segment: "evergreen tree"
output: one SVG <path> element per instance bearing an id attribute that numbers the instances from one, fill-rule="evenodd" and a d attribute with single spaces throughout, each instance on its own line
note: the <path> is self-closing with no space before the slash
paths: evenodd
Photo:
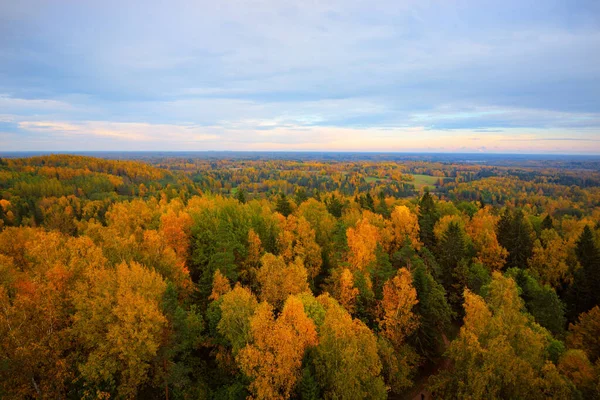
<path id="1" fill-rule="evenodd" d="M 308 196 L 305 189 L 301 187 L 302 188 L 298 188 L 295 194 L 295 201 L 297 205 L 299 205 L 305 201 L 308 200 Z"/>
<path id="2" fill-rule="evenodd" d="M 284 193 L 282 193 L 277 201 L 276 206 L 276 211 L 286 217 L 290 215 L 292 211 L 291 206 L 287 197 Z"/>
<path id="3" fill-rule="evenodd" d="M 589 226 L 586 226 L 578 240 L 576 249 L 576 253 L 580 268 L 575 271 L 573 284 L 570 289 L 571 305 L 571 316 L 574 317 L 579 314 L 587 311 L 595 306 L 600 304 L 600 251 L 596 245 L 593 233 Z"/>
<path id="4" fill-rule="evenodd" d="M 451 309 L 446 299 L 446 292 L 441 284 L 438 283 L 423 265 L 419 265 L 413 272 L 413 284 L 417 292 L 418 304 L 414 307 L 415 311 L 420 317 L 420 324 L 413 338 L 414 343 L 419 352 L 429 358 L 437 356 L 442 352 L 443 346 L 442 334 L 450 325 L 453 314 Z"/>
<path id="5" fill-rule="evenodd" d="M 374 201 L 371 195 L 367 192 L 364 199 L 364 204 L 363 208 L 367 209 L 371 211 L 375 211 L 375 208 Z"/>
<path id="6" fill-rule="evenodd" d="M 376 250 L 376 259 L 375 264 L 371 273 L 372 278 L 373 282 L 373 291 L 376 299 L 380 300 L 382 297 L 382 292 L 383 286 L 387 280 L 391 278 L 396 274 L 396 270 L 390 261 L 389 255 L 384 250 L 380 244 L 378 244 Z"/>
<path id="7" fill-rule="evenodd" d="M 533 247 L 532 228 L 528 221 L 526 221 L 522 211 L 518 210 L 515 214 L 512 223 L 512 239 L 511 248 L 508 250 L 509 252 L 508 262 L 511 267 L 522 267 L 526 266 L 529 258 L 531 258 L 533 251 Z"/>
<path id="8" fill-rule="evenodd" d="M 541 228 L 542 230 L 551 229 L 553 228 L 553 221 L 550 215 L 548 213 L 544 219 L 541 224 Z"/>
<path id="9" fill-rule="evenodd" d="M 343 208 L 344 208 L 343 203 L 339 200 L 335 194 L 332 194 L 328 201 L 327 199 L 325 202 L 328 212 L 332 215 L 337 218 L 339 218 L 342 216 Z"/>
<path id="10" fill-rule="evenodd" d="M 442 278 L 446 283 L 450 283 L 452 280 L 451 276 L 454 269 L 456 269 L 460 261 L 466 256 L 466 245 L 464 233 L 457 222 L 450 222 L 447 229 L 442 236 L 442 237 L 438 246 L 438 257 L 440 265 L 442 269 Z"/>
<path id="11" fill-rule="evenodd" d="M 390 211 L 385 201 L 385 195 L 382 190 L 379 194 L 379 202 L 376 211 L 383 216 L 387 218 L 391 217 L 390 216 Z"/>
<path id="12" fill-rule="evenodd" d="M 464 260 L 467 250 L 464 232 L 456 222 L 451 222 L 442 237 L 438 246 L 438 257 L 442 274 L 442 283 L 448 292 L 450 302 L 459 312 L 462 302 L 462 293 L 467 282 L 468 272 L 468 265 Z"/>
<path id="13" fill-rule="evenodd" d="M 497 236 L 499 244 L 503 247 L 508 250 L 511 245 L 511 237 L 512 217 L 509 209 L 507 207 L 501 216 L 500 220 L 498 221 L 497 228 Z"/>
<path id="14" fill-rule="evenodd" d="M 245 190 L 241 188 L 238 187 L 238 189 L 236 192 L 235 197 L 240 203 L 245 204 L 246 202 Z"/>
<path id="15" fill-rule="evenodd" d="M 520 288 L 520 297 L 524 300 L 527 310 L 539 324 L 546 328 L 556 336 L 563 334 L 566 324 L 564 305 L 554 290 L 549 286 L 543 286 L 525 270 L 517 268 L 513 268 L 507 271 L 507 276 L 512 277 Z"/>
<path id="16" fill-rule="evenodd" d="M 427 189 L 419 202 L 419 213 L 418 218 L 420 230 L 420 239 L 423 244 L 430 249 L 435 249 L 436 243 L 436 239 L 434 233 L 434 227 L 440 217 L 435 205 L 433 198 Z"/>
<path id="17" fill-rule="evenodd" d="M 517 210 L 512 216 L 508 208 L 502 216 L 498 224 L 498 241 L 509 253 L 507 260 L 507 267 L 524 268 L 531 257 L 533 253 L 534 240 L 533 240 L 531 224 L 526 220 L 522 210 Z"/>
<path id="18" fill-rule="evenodd" d="M 302 374 L 302 378 L 299 385 L 300 397 L 303 400 L 316 400 L 320 399 L 319 387 L 311 368 L 307 366 L 308 367 L 303 368 Z"/>

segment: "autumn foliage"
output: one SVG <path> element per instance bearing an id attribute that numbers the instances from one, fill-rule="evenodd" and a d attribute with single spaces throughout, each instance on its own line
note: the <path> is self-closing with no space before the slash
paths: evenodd
<path id="1" fill-rule="evenodd" d="M 192 399 L 380 399 L 424 395 L 442 399 L 537 398 L 600 399 L 600 174 L 597 162 L 501 160 L 488 164 L 428 161 L 385 155 L 338 155 L 330 159 L 317 156 L 231 158 L 152 156 L 136 162 L 64 155 L 37 157 L 0 159 L 0 397 L 8 399 L 43 398 Z"/>

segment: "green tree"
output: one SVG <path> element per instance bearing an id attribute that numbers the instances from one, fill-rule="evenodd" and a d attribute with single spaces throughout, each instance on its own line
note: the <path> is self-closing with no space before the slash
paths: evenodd
<path id="1" fill-rule="evenodd" d="M 324 321 L 320 329 L 320 341 L 315 350 L 314 365 L 317 379 L 321 388 L 324 399 L 338 399 L 342 400 L 361 399 L 385 399 L 387 395 L 384 382 L 381 376 L 382 365 L 378 355 L 377 342 L 376 337 L 366 325 L 359 320 L 353 318 L 331 298 L 324 299 L 327 309 Z"/>
<path id="2" fill-rule="evenodd" d="M 589 310 L 596 305 L 600 305 L 600 251 L 596 245 L 593 232 L 588 225 L 584 229 L 577 242 L 576 253 L 579 264 L 579 268 L 574 272 L 574 279 L 569 291 L 570 304 L 571 308 L 570 313 L 572 317 Z"/>
<path id="3" fill-rule="evenodd" d="M 447 230 L 443 233 L 440 241 L 438 244 L 438 257 L 442 275 L 442 282 L 448 293 L 450 302 L 453 306 L 458 308 L 462 302 L 462 293 L 466 284 L 468 270 L 468 266 L 465 259 L 467 250 L 465 234 L 462 228 L 455 222 L 451 222 L 448 226 Z"/>
<path id="4" fill-rule="evenodd" d="M 534 239 L 533 231 L 530 223 L 525 217 L 521 210 L 517 210 L 511 215 L 507 208 L 501 218 L 498 224 L 498 241 L 508 251 L 507 266 L 510 267 L 525 268 L 533 253 Z"/>
<path id="5" fill-rule="evenodd" d="M 511 278 L 505 277 L 498 272 L 494 272 L 493 279 L 488 288 L 485 300 L 469 291 L 465 290 L 465 320 L 457 339 L 452 342 L 447 353 L 453 363 L 453 368 L 443 371 L 431 380 L 431 390 L 435 392 L 437 398 L 468 398 L 472 399 L 511 398 L 545 399 L 550 398 L 572 398 L 575 394 L 573 385 L 559 374 L 554 364 L 548 360 L 548 347 L 551 342 L 549 333 L 534 322 L 528 314 L 524 313 L 524 304 L 518 293 L 517 285 Z"/>
<path id="6" fill-rule="evenodd" d="M 541 230 L 551 229 L 555 226 L 553 226 L 553 221 L 550 215 L 548 213 L 545 218 L 543 220 L 541 224 Z"/>
<path id="7" fill-rule="evenodd" d="M 246 202 L 246 197 L 245 190 L 242 188 L 238 187 L 236 193 L 235 192 L 235 197 L 240 203 L 245 204 Z"/>
<path id="8" fill-rule="evenodd" d="M 279 197 L 276 204 L 276 211 L 278 212 L 287 218 L 292 212 L 291 204 L 290 203 L 287 197 L 283 192 Z"/>
<path id="9" fill-rule="evenodd" d="M 527 310 L 534 318 L 537 322 L 558 337 L 563 334 L 566 326 L 565 307 L 553 288 L 547 285 L 541 285 L 535 278 L 530 275 L 528 271 L 516 268 L 512 268 L 507 271 L 507 275 L 514 279 L 521 290 L 520 295 L 524 301 Z"/>
<path id="10" fill-rule="evenodd" d="M 344 209 L 344 205 L 340 199 L 334 194 L 332 194 L 330 198 L 325 200 L 325 202 L 328 212 L 332 215 L 337 218 L 341 218 L 343 210 Z"/>
<path id="11" fill-rule="evenodd" d="M 417 296 L 418 302 L 414 309 L 416 314 L 420 316 L 420 324 L 415 333 L 412 340 L 419 352 L 427 357 L 432 358 L 439 355 L 443 348 L 444 343 L 442 337 L 446 329 L 450 326 L 453 313 L 446 299 L 446 292 L 441 284 L 438 283 L 422 264 L 413 269 L 413 284 L 417 292 Z"/>
<path id="12" fill-rule="evenodd" d="M 423 244 L 430 249 L 435 249 L 437 243 L 434 231 L 435 224 L 436 224 L 440 217 L 433 198 L 427 189 L 419 201 L 419 215 L 418 215 L 420 239 Z"/>

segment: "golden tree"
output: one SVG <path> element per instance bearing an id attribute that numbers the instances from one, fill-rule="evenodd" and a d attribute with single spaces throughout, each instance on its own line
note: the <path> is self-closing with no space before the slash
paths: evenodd
<path id="1" fill-rule="evenodd" d="M 317 342 L 317 335 L 314 323 L 305 313 L 301 300 L 291 295 L 287 300 L 279 317 L 275 319 L 272 306 L 265 302 L 261 303 L 250 321 L 252 342 L 242 349 L 236 357 L 242 371 L 252 379 L 250 389 L 256 399 L 289 399 L 300 376 L 300 369 L 305 350 L 309 346 L 315 346 Z"/>

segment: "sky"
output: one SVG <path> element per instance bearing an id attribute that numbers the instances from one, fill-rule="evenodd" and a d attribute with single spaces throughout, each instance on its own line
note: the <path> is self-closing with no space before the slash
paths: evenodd
<path id="1" fill-rule="evenodd" d="M 263 150 L 532 153 L 600 154 L 600 0 L 441 0 L 437 1 L 373 0 L 198 0 L 194 1 L 112 0 L 0 0 L 0 151 L 148 151 Z"/>

